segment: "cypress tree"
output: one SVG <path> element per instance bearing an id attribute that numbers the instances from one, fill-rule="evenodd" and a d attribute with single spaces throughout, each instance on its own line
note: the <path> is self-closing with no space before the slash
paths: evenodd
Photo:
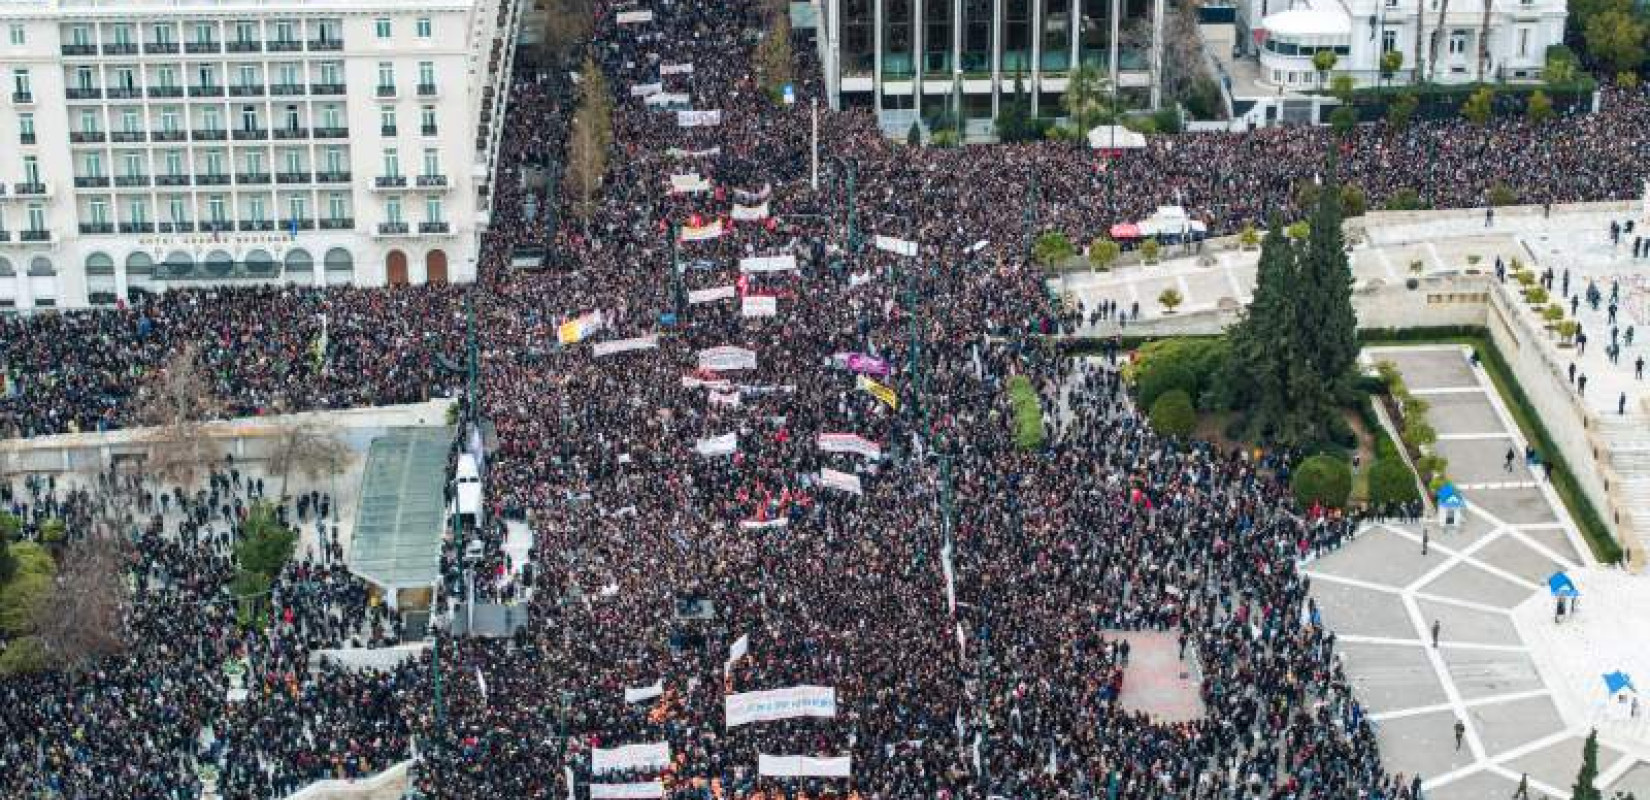
<path id="1" fill-rule="evenodd" d="M 1282 428 L 1290 406 L 1291 363 L 1295 361 L 1295 333 L 1298 329 L 1295 295 L 1298 280 L 1295 248 L 1284 235 L 1282 220 L 1275 216 L 1269 221 L 1257 268 L 1256 288 L 1244 319 L 1231 331 L 1232 355 L 1228 363 L 1227 379 L 1239 403 L 1250 409 L 1249 424 L 1252 430 L 1263 435 Z"/>
<path id="2" fill-rule="evenodd" d="M 1596 729 L 1591 731 L 1584 744 L 1583 759 L 1575 784 L 1572 789 L 1572 800 L 1602 800 L 1602 792 L 1594 786 L 1598 773 L 1597 757 L 1598 753 L 1597 734 Z"/>
<path id="3" fill-rule="evenodd" d="M 1315 373 L 1330 396 L 1338 395 L 1352 373 L 1359 351 L 1356 327 L 1356 317 L 1351 298 L 1353 280 L 1342 230 L 1341 188 L 1338 180 L 1334 155 L 1332 150 L 1327 162 L 1326 177 L 1309 224 L 1309 233 L 1301 267 L 1301 291 L 1298 295 L 1305 306 L 1300 318 L 1305 322 L 1301 352 L 1310 358 Z"/>

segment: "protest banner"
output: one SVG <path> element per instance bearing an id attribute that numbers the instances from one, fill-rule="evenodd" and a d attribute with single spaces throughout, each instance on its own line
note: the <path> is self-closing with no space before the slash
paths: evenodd
<path id="1" fill-rule="evenodd" d="M 721 220 L 717 219 L 707 224 L 699 226 L 682 226 L 680 237 L 682 242 L 708 241 L 718 238 L 723 234 L 723 226 Z"/>
<path id="2" fill-rule="evenodd" d="M 820 474 L 820 481 L 822 485 L 839 490 L 848 492 L 857 496 L 863 494 L 860 478 L 856 475 L 842 472 L 828 468 L 822 468 Z"/>
<path id="3" fill-rule="evenodd" d="M 744 724 L 801 717 L 832 718 L 836 717 L 836 693 L 834 688 L 804 685 L 771 690 L 725 695 L 726 727 L 730 729 Z"/>
<path id="4" fill-rule="evenodd" d="M 659 72 L 660 76 L 693 74 L 694 66 L 691 62 L 684 64 L 672 64 L 660 65 Z"/>
<path id="5" fill-rule="evenodd" d="M 619 12 L 616 17 L 616 23 L 620 25 L 645 23 L 653 21 L 654 15 L 651 10 L 631 10 L 627 11 Z"/>
<path id="6" fill-rule="evenodd" d="M 772 296 L 756 295 L 748 295 L 743 298 L 742 307 L 742 317 L 773 317 L 777 315 L 777 298 Z"/>
<path id="7" fill-rule="evenodd" d="M 768 218 L 770 214 L 769 205 L 766 201 L 756 206 L 748 206 L 736 204 L 732 207 L 731 218 L 737 221 L 758 221 Z"/>
<path id="8" fill-rule="evenodd" d="M 859 375 L 856 379 L 856 386 L 871 394 L 890 408 L 894 410 L 898 410 L 898 398 L 896 392 L 891 388 L 863 375 Z"/>
<path id="9" fill-rule="evenodd" d="M 851 777 L 851 756 L 833 757 L 822 758 L 796 755 L 786 756 L 775 756 L 759 753 L 759 774 L 763 776 L 778 777 Z"/>
<path id="10" fill-rule="evenodd" d="M 663 88 L 661 83 L 637 84 L 630 86 L 630 95 L 633 97 L 646 97 L 661 92 Z"/>
<path id="11" fill-rule="evenodd" d="M 797 258 L 793 255 L 778 255 L 774 256 L 763 256 L 742 258 L 739 263 L 740 272 L 748 274 L 793 271 L 798 268 Z"/>
<path id="12" fill-rule="evenodd" d="M 691 291 L 687 295 L 689 304 L 700 304 L 719 301 L 726 299 L 732 299 L 737 296 L 736 286 L 727 285 Z"/>
<path id="13" fill-rule="evenodd" d="M 662 741 L 655 743 L 628 745 L 609 749 L 591 748 L 591 770 L 593 774 L 602 774 L 618 771 L 633 771 L 637 772 L 662 770 L 670 764 L 670 744 Z"/>
<path id="14" fill-rule="evenodd" d="M 918 246 L 916 242 L 881 235 L 877 235 L 874 240 L 874 245 L 877 249 L 905 256 L 912 257 L 917 255 Z"/>
<path id="15" fill-rule="evenodd" d="M 720 126 L 722 119 L 721 110 L 682 110 L 677 112 L 677 125 L 682 128 Z"/>
<path id="16" fill-rule="evenodd" d="M 757 364 L 755 351 L 733 346 L 720 346 L 698 351 L 698 364 L 699 368 L 716 372 L 756 369 Z"/>
<path id="17" fill-rule="evenodd" d="M 601 342 L 594 345 L 592 349 L 593 355 L 598 357 L 644 349 L 656 349 L 658 345 L 658 334 L 647 336 Z"/>
<path id="18" fill-rule="evenodd" d="M 655 781 L 617 784 L 589 784 L 590 796 L 591 800 L 648 800 L 664 797 L 664 789 L 662 781 Z"/>
<path id="19" fill-rule="evenodd" d="M 730 455 L 738 450 L 737 434 L 730 433 L 719 436 L 709 437 L 698 440 L 695 445 L 695 450 L 701 455 L 710 457 Z"/>
<path id="20" fill-rule="evenodd" d="M 851 453 L 872 459 L 879 459 L 881 455 L 880 445 L 855 434 L 837 433 L 822 433 L 817 436 L 817 443 L 820 450 L 824 452 Z"/>
<path id="21" fill-rule="evenodd" d="M 662 678 L 650 685 L 639 687 L 626 687 L 624 694 L 625 703 L 634 703 L 660 696 L 663 692 L 663 682 Z"/>

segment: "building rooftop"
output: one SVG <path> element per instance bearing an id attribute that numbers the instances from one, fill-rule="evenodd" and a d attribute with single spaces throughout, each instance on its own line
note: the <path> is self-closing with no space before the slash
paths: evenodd
<path id="1" fill-rule="evenodd" d="M 374 439 L 369 445 L 349 562 L 350 571 L 370 582 L 389 589 L 428 587 L 437 583 L 444 521 L 445 499 L 444 491 L 447 457 L 455 435 L 451 428 L 395 428 L 387 435 Z"/>

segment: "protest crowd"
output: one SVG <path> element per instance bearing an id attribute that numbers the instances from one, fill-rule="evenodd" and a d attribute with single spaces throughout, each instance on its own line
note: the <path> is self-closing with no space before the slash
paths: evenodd
<path id="1" fill-rule="evenodd" d="M 798 47 L 794 106 L 770 96 L 752 65 L 752 40 L 769 4 L 662 0 L 647 10 L 600 0 L 590 52 L 614 93 L 613 141 L 603 189 L 592 209 L 565 195 L 533 200 L 556 224 L 518 224 L 531 192 L 522 171 L 560 162 L 581 84 L 556 71 L 523 71 L 514 84 L 475 303 L 480 341 L 480 416 L 495 424 L 477 595 L 530 604 L 529 627 L 504 640 L 452 638 L 390 673 L 350 672 L 309 658 L 317 648 L 389 644 L 401 631 L 327 543 L 326 502 L 266 496 L 261 482 L 223 462 L 189 485 L 114 472 L 78 486 L 38 478 L 0 484 L 0 500 L 35 541 L 49 518 L 82 532 L 113 518 L 134 572 L 127 652 L 82 671 L 0 679 L 0 797 L 198 798 L 200 764 L 215 765 L 224 798 L 279 798 L 317 779 L 367 776 L 416 755 L 414 786 L 427 798 L 669 797 L 678 800 L 829 798 L 1418 798 L 1421 776 L 1390 774 L 1296 561 L 1341 545 L 1356 520 L 1295 509 L 1287 491 L 1291 458 L 1157 436 L 1129 402 L 1110 356 L 1064 359 L 1039 336 L 1071 326 L 1025 259 L 1027 193 L 1036 175 L 1035 222 L 1085 241 L 1109 224 L 1175 201 L 1225 231 L 1291 206 L 1296 183 L 1320 170 L 1328 133 L 1301 128 L 1165 137 L 1100 164 L 1093 152 L 1046 144 L 920 150 L 884 140 L 864 113 L 822 113 L 820 190 L 810 189 L 810 101 L 822 95 L 817 63 Z M 167 293 L 121 309 L 0 320 L 0 355 L 8 372 L 0 428 L 15 437 L 133 425 L 133 396 L 178 346 L 197 343 L 231 415 L 404 402 L 459 393 L 466 290 L 435 286 L 393 289 L 226 289 Z M 1479 206 L 1490 182 L 1507 180 L 1527 202 L 1631 197 L 1637 182 L 1600 151 L 1643 161 L 1644 96 L 1612 92 L 1600 113 L 1548 123 L 1420 123 L 1401 133 L 1362 129 L 1344 146 L 1346 179 L 1380 199 L 1414 188 L 1439 205 Z M 272 585 L 267 629 L 242 628 L 227 594 L 238 527 L 258 499 L 315 534 Z M 1200 679 L 1197 718 L 1168 722 L 1126 708 L 1129 651 L 1111 631 L 1161 632 Z M 1043 402 L 1047 445 L 1018 447 L 1005 385 L 1023 376 Z M 536 539 L 528 568 L 510 570 L 501 519 L 526 520 Z M 549 270 L 512 270 L 510 254 L 529 245 L 551 250 Z M 443 594 L 456 593 L 462 571 L 456 540 L 443 553 Z M 226 701 L 226 661 L 246 663 L 246 700 Z"/>

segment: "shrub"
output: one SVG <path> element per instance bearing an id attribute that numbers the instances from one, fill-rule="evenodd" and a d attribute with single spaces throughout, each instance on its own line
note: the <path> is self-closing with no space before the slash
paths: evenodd
<path id="1" fill-rule="evenodd" d="M 1404 211 L 1419 210 L 1424 207 L 1422 199 L 1415 189 L 1404 188 L 1396 191 L 1388 198 L 1383 207 L 1389 211 Z"/>
<path id="2" fill-rule="evenodd" d="M 10 545 L 8 549 L 17 562 L 14 578 L 0 588 L 0 630 L 13 637 L 20 637 L 33 632 L 36 611 L 51 593 L 56 571 L 51 555 L 37 544 L 25 542 Z"/>
<path id="3" fill-rule="evenodd" d="M 1013 435 L 1016 446 L 1023 450 L 1034 450 L 1042 447 L 1047 438 L 1040 402 L 1036 392 L 1027 376 L 1017 375 L 1010 378 L 1006 388 L 1008 393 L 1013 416 Z"/>
<path id="4" fill-rule="evenodd" d="M 1289 225 L 1285 228 L 1285 233 L 1288 238 L 1297 241 L 1303 241 L 1308 237 L 1310 230 L 1309 222 L 1304 221 L 1300 221 Z"/>
<path id="5" fill-rule="evenodd" d="M 1545 289 L 1539 286 L 1536 286 L 1529 289 L 1525 292 L 1525 297 L 1528 303 L 1539 306 L 1547 303 L 1549 299 L 1549 294 Z"/>
<path id="6" fill-rule="evenodd" d="M 1183 302 L 1183 298 L 1179 291 L 1173 288 L 1165 288 L 1158 298 L 1158 301 L 1165 309 L 1167 313 L 1173 313 L 1178 306 Z"/>
<path id="7" fill-rule="evenodd" d="M 1195 429 L 1197 419 L 1190 396 L 1185 390 L 1175 389 L 1162 394 L 1150 408 L 1150 421 L 1153 427 L 1159 434 L 1184 438 L 1190 436 Z"/>
<path id="8" fill-rule="evenodd" d="M 1197 377 L 1186 365 L 1174 362 L 1168 362 L 1137 372 L 1137 398 L 1141 407 L 1149 409 L 1153 407 L 1158 398 L 1171 391 L 1179 390 L 1187 393 L 1189 397 L 1195 397 L 1197 389 Z"/>
<path id="9" fill-rule="evenodd" d="M 1557 304 L 1550 304 L 1542 312 L 1543 318 L 1548 322 L 1555 323 L 1563 319 L 1565 315 L 1563 307 Z"/>
<path id="10" fill-rule="evenodd" d="M 1314 505 L 1335 508 L 1343 507 L 1351 491 L 1352 481 L 1350 466 L 1346 461 L 1326 455 L 1317 455 L 1306 459 L 1296 468 L 1291 479 L 1291 488 L 1300 507 L 1309 508 Z"/>
<path id="11" fill-rule="evenodd" d="M 1369 470 L 1369 501 L 1376 506 L 1410 502 L 1419 498 L 1419 492 L 1414 477 L 1405 463 L 1394 455 L 1378 457 Z"/>
<path id="12" fill-rule="evenodd" d="M 1260 236 L 1253 224 L 1246 223 L 1239 233 L 1239 242 L 1242 247 L 1246 249 L 1251 249 L 1259 245 L 1260 240 Z"/>
<path id="13" fill-rule="evenodd" d="M 1097 237 L 1090 245 L 1088 258 L 1092 267 L 1098 270 L 1107 270 L 1116 262 L 1121 252 L 1121 246 L 1116 242 L 1106 237 Z"/>
<path id="14" fill-rule="evenodd" d="M 0 676 L 9 676 L 34 673 L 44 671 L 50 664 L 50 658 L 39 638 L 34 635 L 11 641 L 0 656 Z"/>
<path id="15" fill-rule="evenodd" d="M 235 549 L 236 562 L 240 569 L 260 574 L 272 580 L 277 577 L 294 552 L 298 534 L 280 524 L 271 505 L 267 503 L 259 503 L 252 508 L 242 526 L 242 531 Z"/>
<path id="16" fill-rule="evenodd" d="M 1156 263 L 1161 253 L 1161 246 L 1155 237 L 1151 237 L 1144 240 L 1140 245 L 1140 249 L 1143 260 L 1147 263 Z"/>
<path id="17" fill-rule="evenodd" d="M 1344 217 L 1358 217 L 1363 215 L 1367 212 L 1368 202 L 1366 194 L 1362 188 L 1356 185 L 1348 183 L 1341 186 L 1341 201 Z"/>
<path id="18" fill-rule="evenodd" d="M 1178 389 L 1186 391 L 1196 407 L 1206 408 L 1219 403 L 1211 403 L 1219 394 L 1217 382 L 1229 358 L 1230 346 L 1224 337 L 1181 337 L 1154 341 L 1142 346 L 1136 353 L 1134 379 L 1142 408 L 1150 409 L 1158 396 L 1167 391 Z M 1155 374 L 1169 365 L 1175 367 L 1166 374 Z"/>
<path id="19" fill-rule="evenodd" d="M 1492 206 L 1507 206 L 1516 204 L 1518 200 L 1517 193 L 1505 183 L 1499 182 L 1490 187 L 1487 198 L 1488 204 Z"/>

